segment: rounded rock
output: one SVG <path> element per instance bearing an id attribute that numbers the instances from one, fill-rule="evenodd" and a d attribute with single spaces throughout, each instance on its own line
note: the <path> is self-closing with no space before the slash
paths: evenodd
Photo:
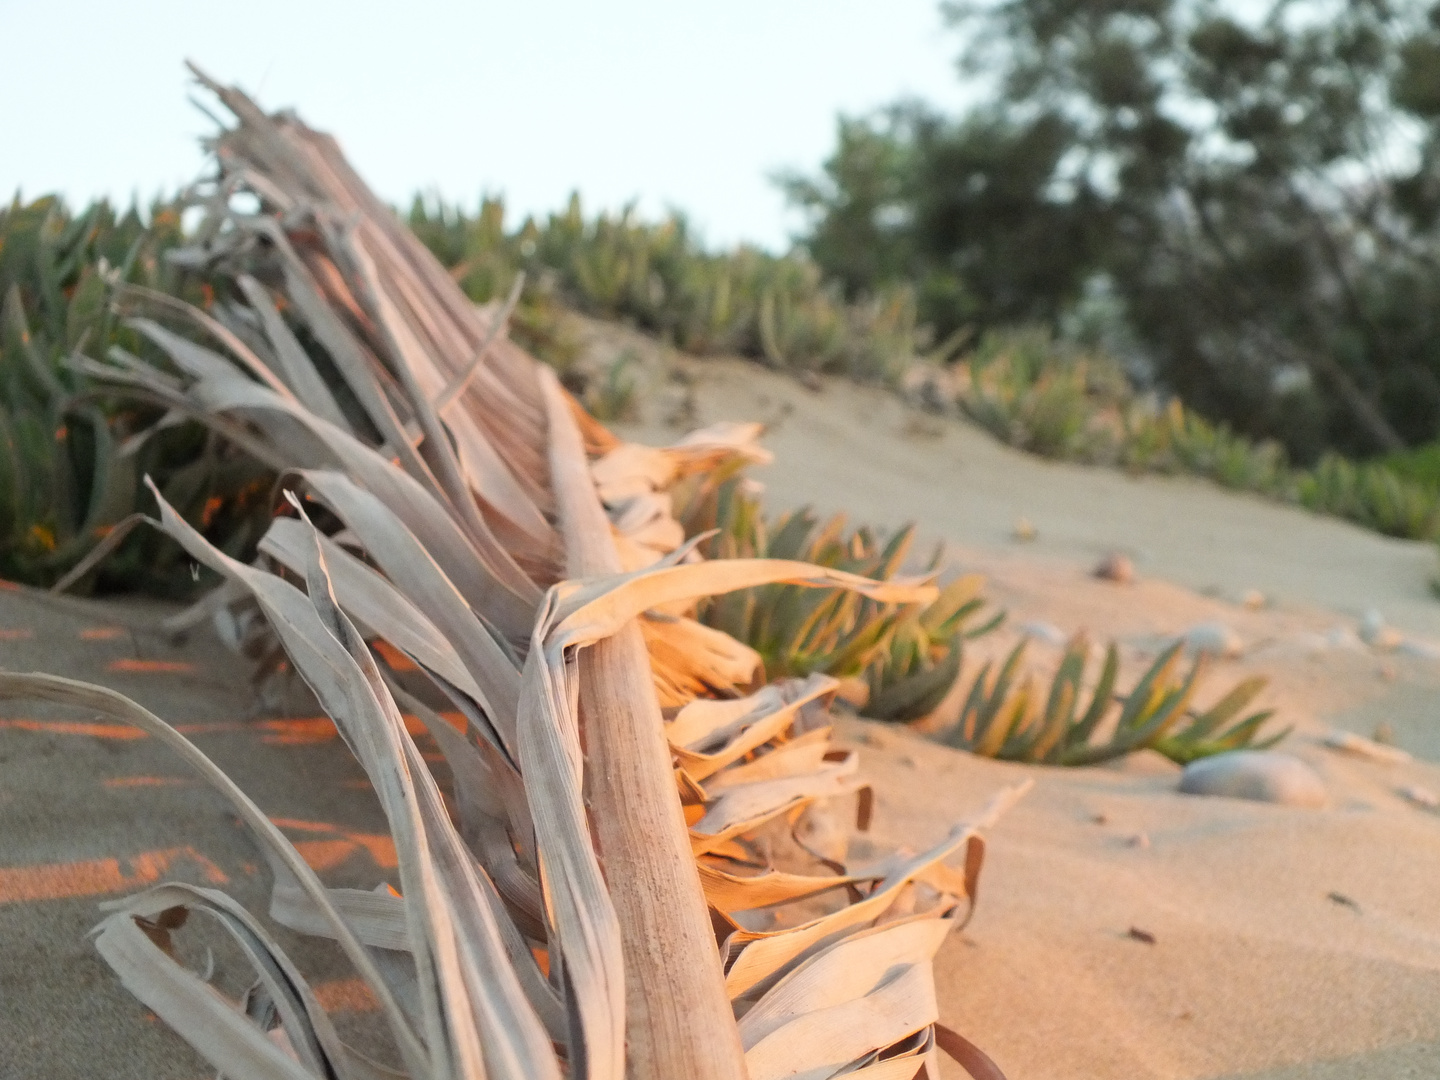
<path id="1" fill-rule="evenodd" d="M 1379 609 L 1371 608 L 1363 614 L 1358 630 L 1358 636 L 1366 644 L 1377 650 L 1391 650 L 1400 645 L 1404 639 L 1399 630 L 1387 624 Z"/>
<path id="2" fill-rule="evenodd" d="M 1327 801 L 1326 789 L 1318 774 L 1302 760 L 1291 755 L 1270 751 L 1237 750 L 1206 757 L 1189 764 L 1181 775 L 1179 791 L 1189 794 L 1247 799 L 1297 807 L 1323 807 Z"/>
<path id="3" fill-rule="evenodd" d="M 1042 620 L 1032 620 L 1021 624 L 1017 629 L 1021 634 L 1045 644 L 1057 647 L 1065 646 L 1068 639 L 1062 630 L 1053 624 Z"/>
<path id="4" fill-rule="evenodd" d="M 1244 643 L 1237 633 L 1223 622 L 1214 621 L 1197 624 L 1186 631 L 1183 637 L 1188 654 L 1207 654 L 1222 658 L 1236 658 L 1244 652 Z"/>
<path id="5" fill-rule="evenodd" d="M 1122 552 L 1112 551 L 1105 555 L 1092 572 L 1093 577 L 1121 584 L 1131 583 L 1135 577 L 1135 571 L 1132 559 Z"/>

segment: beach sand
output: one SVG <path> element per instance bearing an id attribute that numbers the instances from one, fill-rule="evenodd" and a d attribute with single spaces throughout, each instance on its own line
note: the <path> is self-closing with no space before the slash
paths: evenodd
<path id="1" fill-rule="evenodd" d="M 1428 585 L 1438 566 L 1435 546 L 1386 538 L 1345 523 L 1187 478 L 1143 477 L 1037 459 L 1002 446 L 974 427 L 922 413 L 883 391 L 827 379 L 818 391 L 741 361 L 701 362 L 655 355 L 639 418 L 621 431 L 644 442 L 672 440 L 677 399 L 690 425 L 744 417 L 767 420 L 775 464 L 756 471 L 772 508 L 807 505 L 887 528 L 917 521 L 922 541 L 943 541 L 950 566 L 987 575 L 987 596 L 1010 613 L 1006 628 L 981 642 L 966 670 L 1011 648 L 1026 622 L 1121 642 L 1126 678 L 1135 678 L 1165 641 L 1198 624 L 1220 622 L 1239 635 L 1243 654 L 1212 665 L 1202 705 L 1250 673 L 1271 678 L 1264 701 L 1294 733 L 1282 745 L 1321 773 L 1331 800 L 1323 811 L 1177 793 L 1178 766 L 1147 752 L 1111 768 L 1041 768 L 976 759 L 904 731 L 857 721 L 847 730 L 877 784 L 877 841 L 917 845 L 932 839 L 1006 783 L 1032 776 L 1035 789 L 992 831 L 978 909 L 970 925 L 946 945 L 937 967 L 943 1020 L 986 1049 L 1013 1080 L 1154 1080 L 1440 1077 L 1440 815 L 1399 795 L 1409 785 L 1440 792 L 1440 605 Z M 1337 727 L 1370 737 L 1382 723 L 1415 761 L 1389 765 L 1328 749 L 1321 739 Z M 1409 642 L 1398 650 L 1371 649 L 1356 639 L 1362 617 L 1373 608 Z M 1138 574 L 1130 585 L 1098 580 L 1089 571 L 1111 550 L 1129 554 Z M 598 348 L 644 350 L 643 339 L 600 326 Z M 1061 648 L 1033 640 L 1031 666 L 1053 672 Z M 1017 543 L 1012 534 L 1021 516 L 1035 525 L 1035 540 Z M 1243 603 L 1250 592 L 1264 597 L 1257 611 Z"/>
<path id="2" fill-rule="evenodd" d="M 1440 636 L 1440 603 L 1429 592 L 1436 551 L 1186 479 L 1146 478 L 1040 461 L 1008 450 L 972 428 L 917 412 L 882 391 L 827 381 L 816 391 L 750 364 L 669 357 L 637 335 L 593 328 L 592 348 L 645 350 L 640 417 L 620 431 L 656 443 L 717 419 L 766 419 L 776 464 L 760 471 L 772 508 L 808 504 L 886 528 L 917 520 L 925 542 L 944 542 L 950 567 L 987 575 L 987 597 L 1010 613 L 1005 627 L 973 649 L 969 667 L 1010 647 L 1025 622 L 1120 641 L 1127 679 L 1169 638 L 1200 622 L 1224 622 L 1243 642 L 1241 656 L 1213 664 L 1202 704 L 1253 672 L 1271 677 L 1265 701 L 1294 732 L 1284 745 L 1322 774 L 1330 805 L 1316 810 L 1178 794 L 1177 768 L 1152 753 L 1089 769 L 1038 768 L 977 759 L 901 729 L 851 719 L 840 726 L 877 790 L 874 832 L 856 843 L 919 847 L 978 809 L 1001 785 L 1032 777 L 1036 786 L 991 832 L 976 915 L 943 949 L 937 971 L 943 1020 L 989 1052 L 1013 1080 L 1440 1077 L 1440 815 L 1399 795 L 1407 784 L 1440 790 L 1440 663 L 1426 651 Z M 269 876 L 231 813 L 151 741 L 88 726 L 95 718 L 0 702 L 0 909 L 0 1077 L 112 1077 L 201 1078 L 205 1067 L 124 992 L 84 938 L 101 902 L 170 876 L 224 888 L 263 911 Z M 177 647 L 153 629 L 161 607 L 51 599 L 26 589 L 0 589 L 0 665 L 105 681 L 180 724 L 331 874 L 360 886 L 394 871 L 374 801 L 360 789 L 360 771 L 302 699 L 275 714 L 256 715 L 243 666 L 205 632 Z M 307 948 L 346 1030 L 364 1036 L 370 1003 L 332 952 Z M 1382 722 L 1415 761 L 1391 765 L 1325 748 L 1320 739 L 1336 726 L 1370 736 Z M 1366 609 L 1378 608 L 1411 645 L 1378 651 L 1353 636 Z M 1138 580 L 1122 585 L 1090 577 L 1092 565 L 1111 549 L 1131 555 Z M 1060 646 L 1033 641 L 1030 663 L 1052 669 Z M 1020 516 L 1036 525 L 1034 542 L 1011 539 Z M 1251 589 L 1265 596 L 1255 609 L 1241 603 Z"/>

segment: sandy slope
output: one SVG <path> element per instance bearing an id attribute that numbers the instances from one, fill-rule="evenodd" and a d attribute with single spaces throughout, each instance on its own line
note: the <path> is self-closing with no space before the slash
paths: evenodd
<path id="1" fill-rule="evenodd" d="M 1038 460 L 1006 449 L 972 428 L 919 414 L 882 392 L 829 382 L 817 391 L 741 362 L 696 362 L 653 354 L 641 417 L 624 430 L 646 441 L 665 441 L 677 414 L 692 424 L 739 417 L 769 419 L 776 465 L 761 471 L 773 505 L 811 504 L 883 526 L 915 519 L 928 537 L 946 541 L 953 564 L 989 575 L 989 595 L 1011 612 L 1011 625 L 1034 621 L 1120 640 L 1132 674 L 1165 638 L 1203 621 L 1224 621 L 1246 642 L 1244 654 L 1212 672 L 1211 695 L 1253 671 L 1271 675 L 1268 700 L 1297 731 L 1285 745 L 1319 769 L 1331 793 L 1330 807 L 1316 811 L 1178 795 L 1174 765 L 1140 755 L 1122 768 L 1044 769 L 978 760 L 897 730 L 856 723 L 851 731 L 878 785 L 881 839 L 926 841 L 1016 776 L 1033 776 L 1037 788 L 994 832 L 979 914 L 942 955 L 940 990 L 945 1019 L 991 1051 L 1012 1078 L 1351 1078 L 1440 1076 L 1440 816 L 1400 797 L 1402 786 L 1440 784 L 1440 662 L 1366 647 L 1353 638 L 1359 615 L 1373 606 L 1418 642 L 1440 636 L 1440 606 L 1427 587 L 1437 563 L 1433 546 L 1389 540 L 1339 522 L 1184 479 L 1140 478 Z M 1352 758 L 1319 745 L 1332 726 L 1369 734 L 1383 721 L 1419 760 L 1401 767 Z M 1130 552 L 1141 577 L 1130 586 L 1097 581 L 1086 572 L 1108 549 Z M 645 348 L 643 341 L 608 329 L 596 334 L 595 352 Z M 1034 543 L 1016 543 L 1011 531 L 1021 515 L 1039 529 Z M 1052 669 L 1059 649 L 1035 644 L 1032 662 Z M 1266 594 L 1260 611 L 1238 603 L 1249 589 Z M 978 652 L 992 655 L 1016 639 L 1002 633 Z M 1154 945 L 1129 937 L 1132 926 L 1155 936 Z"/>
<path id="2" fill-rule="evenodd" d="M 1047 461 L 1006 448 L 975 427 L 918 412 L 883 390 L 828 380 L 819 391 L 808 390 L 794 380 L 742 361 L 669 358 L 648 368 L 639 421 L 621 428 L 643 442 L 666 442 L 684 427 L 730 418 L 768 421 L 767 445 L 776 455 L 775 465 L 758 471 L 775 506 L 811 504 L 827 511 L 846 510 L 854 520 L 893 524 L 915 519 L 929 535 L 985 551 L 1014 550 L 1011 537 L 1017 518 L 1029 518 L 1039 535 L 1026 551 L 1089 564 L 1109 549 L 1129 552 L 1142 573 L 1235 597 L 1254 587 L 1285 603 L 1307 604 L 1356 616 L 1371 606 L 1405 629 L 1440 636 L 1440 607 L 1427 586 L 1438 565 L 1432 544 L 1390 539 L 1346 523 L 1188 478 L 1142 476 Z M 645 338 L 590 324 L 604 339 L 595 352 L 646 349 Z"/>

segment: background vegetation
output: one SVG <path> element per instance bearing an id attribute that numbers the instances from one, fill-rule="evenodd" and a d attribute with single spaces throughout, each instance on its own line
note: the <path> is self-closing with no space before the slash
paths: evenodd
<path id="1" fill-rule="evenodd" d="M 983 330 L 1029 322 L 1117 353 L 1133 381 L 1177 396 L 1201 416 L 1255 439 L 1276 439 L 1300 464 L 1314 464 L 1327 450 L 1355 457 L 1391 453 L 1436 439 L 1440 417 L 1440 7 L 1418 0 L 1276 0 L 1261 7 L 1205 0 L 1002 0 L 942 5 L 969 45 L 961 61 L 978 103 L 962 115 L 946 115 L 921 102 L 902 102 L 869 117 L 844 119 L 822 176 L 785 178 L 787 191 L 811 216 L 803 241 L 821 268 L 854 298 L 901 280 L 915 287 L 921 319 L 943 333 L 961 325 Z"/>
<path id="2" fill-rule="evenodd" d="M 930 344 L 930 332 L 919 325 L 912 289 L 902 281 L 884 283 L 862 298 L 845 299 L 839 285 L 826 279 L 820 266 L 801 251 L 780 257 L 746 246 L 720 253 L 705 250 L 682 215 L 659 222 L 643 222 L 629 209 L 586 218 L 577 194 L 563 211 L 507 229 L 504 200 L 486 197 L 473 215 L 460 208 L 417 197 L 409 209 L 408 224 L 449 268 L 470 297 L 480 303 L 506 295 L 517 273 L 525 271 L 529 284 L 519 312 L 519 334 L 543 357 L 563 368 L 571 355 L 557 335 L 554 304 L 561 303 L 601 317 L 626 321 L 693 353 L 737 353 L 778 368 L 804 372 L 841 374 L 864 380 L 894 381 Z"/>
<path id="3" fill-rule="evenodd" d="M 1440 449 L 1432 444 L 1357 463 L 1329 450 L 1309 469 L 1293 467 L 1283 446 L 1274 440 L 1252 440 L 1184 405 L 1180 399 L 1138 390 L 1112 355 L 1055 340 L 1043 328 L 992 331 L 950 368 L 913 369 L 907 388 L 920 403 L 939 411 L 959 411 L 1009 444 L 1045 456 L 1110 465 L 1133 471 L 1205 476 L 1226 487 L 1296 503 L 1316 512 L 1341 517 L 1387 535 L 1415 539 L 1440 538 Z"/>

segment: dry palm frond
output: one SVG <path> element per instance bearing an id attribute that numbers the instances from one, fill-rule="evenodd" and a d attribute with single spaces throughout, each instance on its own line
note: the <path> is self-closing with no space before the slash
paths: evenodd
<path id="1" fill-rule="evenodd" d="M 671 514 L 671 487 L 688 479 L 722 478 L 758 455 L 750 426 L 713 427 L 664 450 L 625 445 L 578 409 L 556 381 L 468 304 L 450 277 L 360 182 L 330 139 L 201 77 L 239 121 L 214 143 L 221 174 L 185 264 L 209 275 L 217 300 L 208 312 L 132 287 L 117 291 L 130 325 L 170 357 L 172 371 L 76 358 L 91 375 L 142 385 L 179 414 L 198 416 L 281 472 L 295 509 L 274 521 L 255 566 L 215 550 L 158 495 L 158 526 L 226 581 L 217 604 L 248 596 L 363 766 L 381 802 L 399 855 L 399 892 L 329 889 L 240 790 L 170 726 L 114 692 L 44 676 L 0 675 L 0 696 L 36 695 L 83 706 L 146 728 L 172 746 L 229 799 L 263 844 L 275 874 L 270 916 L 293 929 L 333 937 L 376 994 L 406 1075 L 423 1078 L 775 1078 L 787 1076 L 935 1077 L 936 1045 L 984 1063 L 938 1025 L 930 962 L 944 935 L 970 908 L 982 853 L 978 830 L 1019 794 L 1013 789 L 930 850 L 857 867 L 833 856 L 771 860 L 809 806 L 861 790 L 855 754 L 832 746 L 827 708 L 836 680 L 820 676 L 755 687 L 755 653 L 691 618 L 700 597 L 778 587 L 879 605 L 930 605 L 939 592 L 924 580 L 880 579 L 786 558 L 700 560 Z M 129 988 L 230 1078 L 360 1078 L 391 1074 L 345 1046 L 303 978 L 256 919 L 219 893 L 168 884 L 113 905 L 96 943 Z M 173 960 L 164 947 L 189 910 L 216 918 L 251 958 L 258 981 L 239 1011 Z M 380 667 L 371 649 L 380 640 L 405 654 L 467 723 L 461 735 Z M 454 818 L 402 721 L 401 702 L 428 726 L 455 780 Z M 236 209 L 240 192 L 259 202 L 258 214 Z"/>

